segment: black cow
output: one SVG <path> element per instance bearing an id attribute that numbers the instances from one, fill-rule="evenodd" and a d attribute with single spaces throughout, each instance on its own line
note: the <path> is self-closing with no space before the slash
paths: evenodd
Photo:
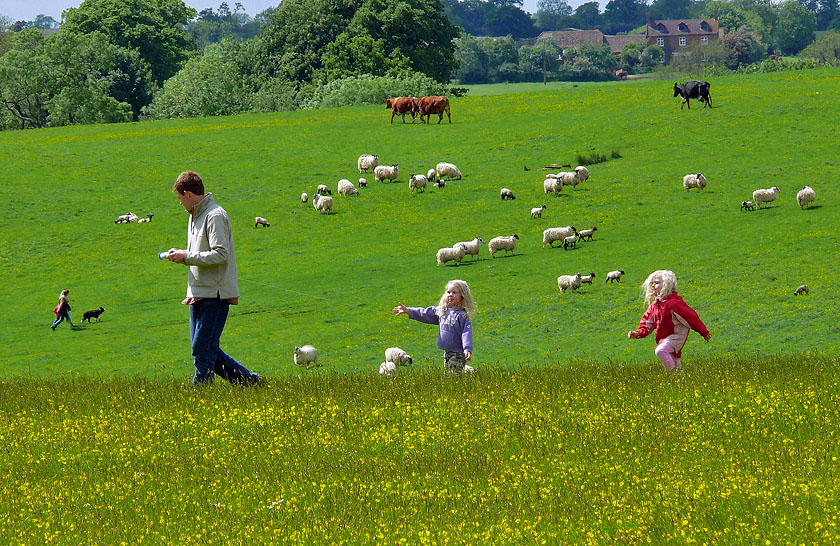
<path id="1" fill-rule="evenodd" d="M 674 97 L 682 96 L 681 110 L 686 103 L 690 110 L 690 104 L 689 99 L 696 99 L 705 104 L 705 106 L 712 107 L 710 93 L 710 83 L 705 81 L 692 80 L 680 84 L 674 83 Z"/>

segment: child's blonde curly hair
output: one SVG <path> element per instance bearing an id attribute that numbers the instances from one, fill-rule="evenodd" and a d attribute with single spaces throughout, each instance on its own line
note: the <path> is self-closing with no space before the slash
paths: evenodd
<path id="1" fill-rule="evenodd" d="M 660 278 L 662 285 L 660 293 L 660 299 L 677 290 L 677 278 L 673 271 L 667 270 L 657 270 L 650 274 L 641 286 L 641 292 L 647 306 L 655 299 L 651 285 L 654 279 Z"/>
<path id="2" fill-rule="evenodd" d="M 446 291 L 450 286 L 456 288 L 460 294 L 462 299 L 460 305 L 460 307 L 464 309 L 469 317 L 472 318 L 475 311 L 475 303 L 471 294 L 470 289 L 466 281 L 456 279 L 448 282 L 437 306 L 437 311 L 439 316 L 443 315 L 447 308 L 446 295 Z"/>

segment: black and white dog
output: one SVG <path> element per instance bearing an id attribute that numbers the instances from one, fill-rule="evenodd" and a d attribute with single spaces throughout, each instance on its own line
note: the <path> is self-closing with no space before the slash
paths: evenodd
<path id="1" fill-rule="evenodd" d="M 95 318 L 98 322 L 100 315 L 104 312 L 104 308 L 100 306 L 99 309 L 95 310 L 86 311 L 83 313 L 83 317 L 82 321 L 83 323 L 86 319 L 90 325 L 90 319 Z"/>

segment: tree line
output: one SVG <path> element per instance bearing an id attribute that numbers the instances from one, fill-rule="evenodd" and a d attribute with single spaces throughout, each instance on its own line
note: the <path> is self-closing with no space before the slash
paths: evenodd
<path id="1" fill-rule="evenodd" d="M 378 101 L 388 96 L 444 93 L 451 77 L 464 84 L 491 81 L 536 81 L 550 79 L 602 79 L 608 77 L 618 62 L 606 46 L 586 46 L 564 51 L 551 39 L 518 48 L 514 40 L 565 27 L 597 28 L 606 33 L 644 31 L 645 14 L 651 12 L 655 18 L 709 17 L 716 14 L 727 35 L 712 57 L 722 64 L 736 66 L 773 54 L 794 54 L 813 42 L 816 29 L 840 27 L 837 0 L 787 0 L 778 5 L 766 0 L 640 0 L 610 0 L 602 13 L 594 1 L 572 10 L 565 0 L 540 0 L 533 16 L 522 11 L 522 0 L 287 0 L 251 18 L 238 3 L 196 11 L 178 0 L 84 0 L 78 7 L 65 10 L 59 32 L 42 33 L 59 25 L 50 17 L 39 15 L 35 21 L 11 21 L 0 16 L 0 128 L 5 129 L 285 110 Z M 661 63 L 661 51 L 645 44 L 628 44 L 618 61 L 630 70 L 644 71 Z M 829 61 L 837 57 L 826 39 L 818 56 Z"/>

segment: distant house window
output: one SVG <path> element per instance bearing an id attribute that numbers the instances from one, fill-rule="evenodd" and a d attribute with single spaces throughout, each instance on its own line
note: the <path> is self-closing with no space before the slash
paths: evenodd
<path id="1" fill-rule="evenodd" d="M 658 23 L 656 26 L 657 31 L 661 32 L 662 33 L 668 33 L 668 31 L 666 27 L 662 23 Z"/>
<path id="2" fill-rule="evenodd" d="M 681 22 L 678 27 L 681 32 L 689 32 L 689 30 L 688 26 L 684 23 Z"/>
<path id="3" fill-rule="evenodd" d="M 708 42 L 708 37 L 704 36 L 700 38 L 702 39 L 701 40 L 702 44 L 706 45 Z"/>
<path id="4" fill-rule="evenodd" d="M 679 41 L 679 45 L 682 46 L 686 46 L 686 38 L 684 37 L 680 37 Z"/>
<path id="5" fill-rule="evenodd" d="M 664 38 L 657 38 L 657 45 L 660 47 L 664 47 Z"/>
<path id="6" fill-rule="evenodd" d="M 700 25 L 701 29 L 708 32 L 711 32 L 711 26 L 706 21 L 702 21 Z"/>

